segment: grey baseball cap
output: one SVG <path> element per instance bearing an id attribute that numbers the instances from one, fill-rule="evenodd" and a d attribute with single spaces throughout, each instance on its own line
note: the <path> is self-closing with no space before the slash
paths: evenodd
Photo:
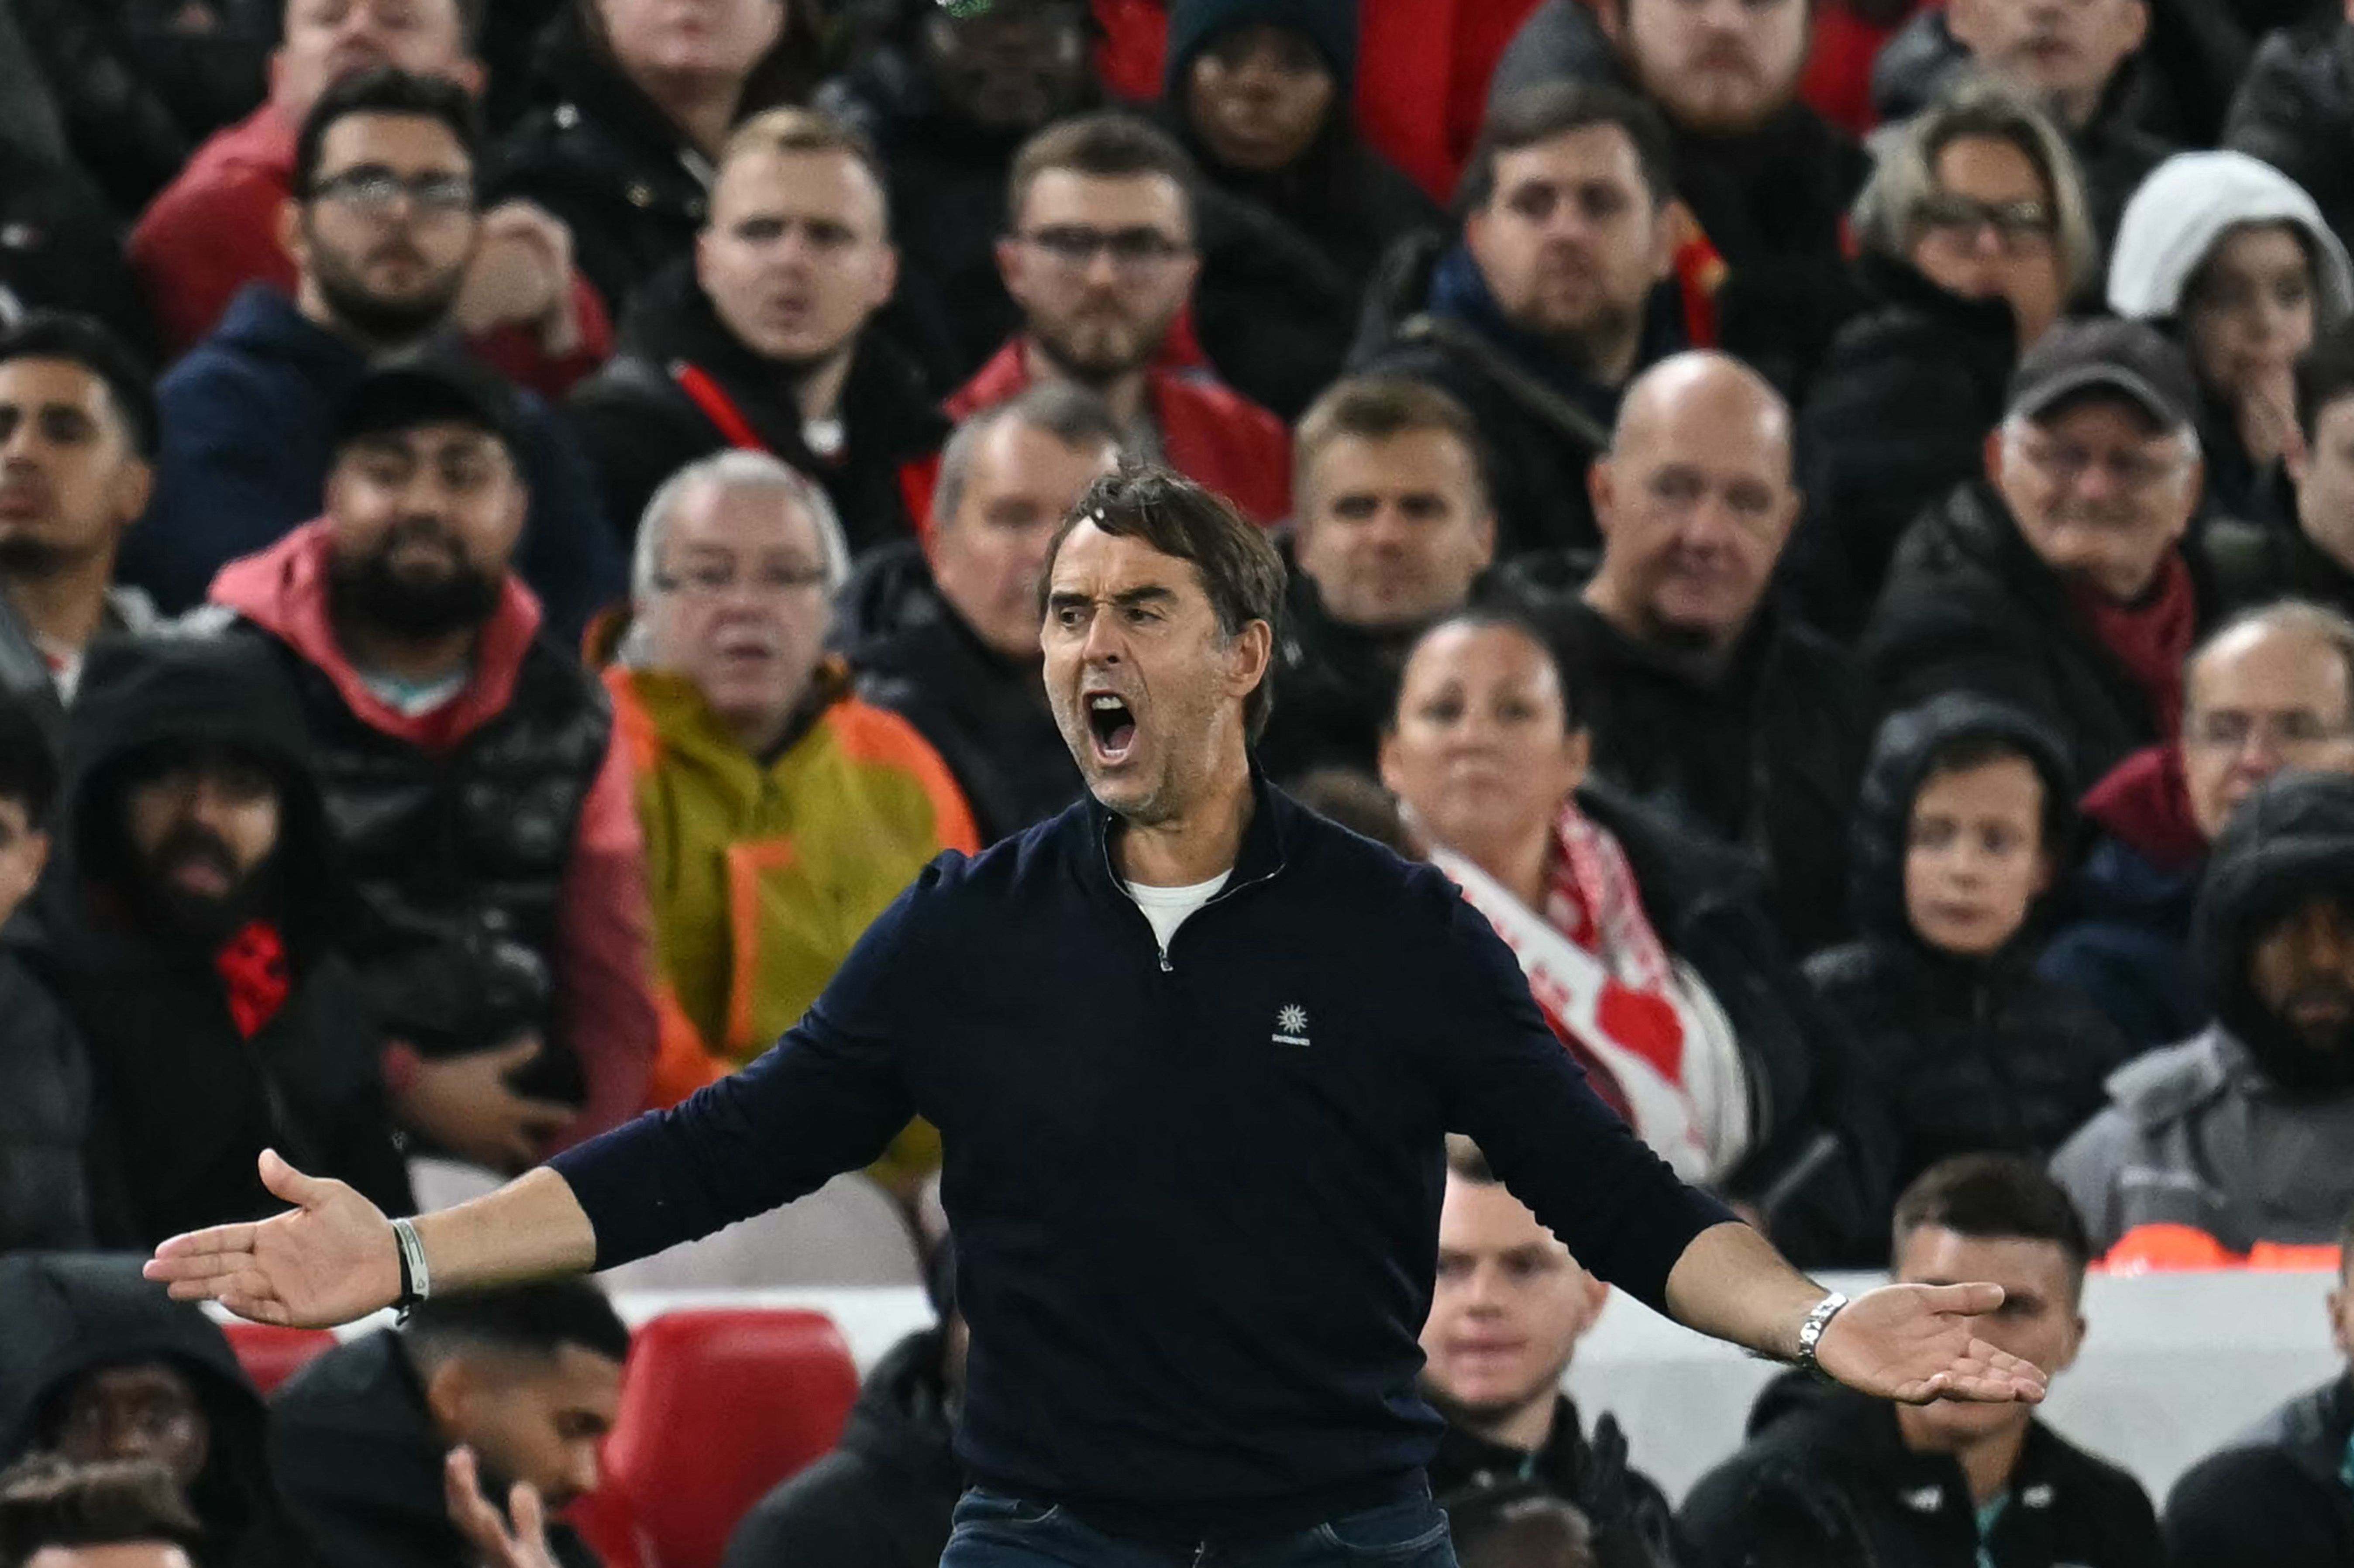
<path id="1" fill-rule="evenodd" d="M 2145 323 L 2105 318 L 2056 323 L 2022 357 L 2010 381 L 2007 409 L 2013 416 L 2038 420 L 2088 394 L 2112 392 L 2138 406 L 2158 428 L 2168 429 L 2196 424 L 2200 399 L 2194 374 L 2183 351 L 2153 327 Z"/>

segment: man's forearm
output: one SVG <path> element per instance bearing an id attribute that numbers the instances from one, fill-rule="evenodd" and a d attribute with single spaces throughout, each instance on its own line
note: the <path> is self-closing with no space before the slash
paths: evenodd
<path id="1" fill-rule="evenodd" d="M 1670 1315 L 1684 1326 L 1777 1360 L 1796 1361 L 1798 1351 L 1798 1335 L 1808 1313 L 1828 1292 L 1788 1264 L 1766 1239 L 1747 1224 L 1728 1222 L 1705 1230 L 1690 1244 L 1669 1275 L 1667 1295 Z"/>
<path id="2" fill-rule="evenodd" d="M 447 1210 L 418 1217 L 414 1225 L 425 1255 L 432 1293 L 488 1287 L 588 1270 L 596 1261 L 596 1237 L 591 1223 L 565 1180 L 551 1169 L 534 1170 L 497 1191 Z"/>

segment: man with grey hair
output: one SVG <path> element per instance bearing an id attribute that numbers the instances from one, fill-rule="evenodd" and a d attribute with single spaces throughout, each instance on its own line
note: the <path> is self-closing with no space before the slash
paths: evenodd
<path id="1" fill-rule="evenodd" d="M 940 751 L 964 790 L 985 843 L 1042 821 L 1077 799 L 1082 781 L 1047 706 L 1041 677 L 1037 584 L 1053 535 L 1087 484 L 1117 462 L 1123 433 L 1108 406 L 1079 389 L 1049 383 L 975 415 L 960 426 L 945 448 L 927 537 L 870 556 L 842 600 L 839 639 L 857 673 L 862 696 L 907 718 Z"/>
<path id="2" fill-rule="evenodd" d="M 2062 323 L 2025 355 L 2011 382 L 2004 421 L 1986 440 L 1983 478 L 1967 482 L 1906 531 L 1860 650 L 1888 708 L 1910 705 L 1945 690 L 1966 689 L 2009 701 L 2040 715 L 2068 740 L 2077 778 L 2100 779 L 2138 747 L 2174 739 L 2182 717 L 2182 664 L 2211 607 L 2179 546 L 2201 495 L 2202 467 L 2194 429 L 2200 394 L 2183 354 L 2146 323 L 2104 321 Z"/>
<path id="3" fill-rule="evenodd" d="M 633 572 L 632 628 L 606 681 L 637 777 L 636 800 L 646 842 L 657 976 L 668 1021 L 649 1097 L 667 1106 L 750 1059 L 801 1017 L 867 925 L 941 849 L 980 847 L 961 793 L 938 754 L 905 720 L 854 697 L 846 666 L 825 653 L 831 599 L 849 575 L 849 552 L 832 507 L 819 484 L 765 452 L 730 450 L 686 466 L 657 491 L 640 525 Z M 893 1181 L 919 1180 L 938 1159 L 928 1129 L 910 1129 L 875 1173 Z"/>

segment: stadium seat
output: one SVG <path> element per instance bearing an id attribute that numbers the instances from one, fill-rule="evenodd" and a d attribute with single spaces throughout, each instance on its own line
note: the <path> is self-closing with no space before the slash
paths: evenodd
<path id="1" fill-rule="evenodd" d="M 2123 1277 L 2148 1273 L 2230 1268 L 2244 1261 L 2208 1233 L 2182 1224 L 2159 1223 L 2139 1225 L 2126 1233 L 2096 1266 L 2108 1273 Z"/>
<path id="2" fill-rule="evenodd" d="M 2296 1245 L 2259 1242 L 2252 1249 L 2246 1260 L 2246 1266 L 2253 1270 L 2294 1272 L 2338 1273 L 2343 1266 L 2340 1249 L 2333 1245 Z"/>
<path id="3" fill-rule="evenodd" d="M 769 1489 L 834 1447 L 858 1391 L 857 1370 L 842 1335 L 822 1313 L 790 1310 L 715 1309 L 668 1312 L 642 1325 L 634 1335 L 620 1407 L 604 1452 L 605 1475 L 599 1493 L 576 1509 L 572 1520 L 612 1568 L 718 1568 L 728 1537 L 738 1521 Z M 711 1442 L 682 1442 L 681 1434 L 711 1434 Z"/>
<path id="4" fill-rule="evenodd" d="M 329 1330 L 299 1329 L 233 1320 L 223 1327 L 243 1371 L 257 1391 L 266 1397 L 312 1359 L 336 1344 L 335 1336 Z"/>

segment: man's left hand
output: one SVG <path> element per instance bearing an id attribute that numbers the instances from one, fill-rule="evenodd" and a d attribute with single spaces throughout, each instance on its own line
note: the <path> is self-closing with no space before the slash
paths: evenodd
<path id="1" fill-rule="evenodd" d="M 2039 1403 L 2044 1396 L 2047 1380 L 2042 1370 L 1977 1336 L 1978 1320 L 2001 1307 L 2005 1293 L 1998 1285 L 1980 1283 L 1941 1286 L 1894 1284 L 1864 1292 L 1833 1317 L 1819 1341 L 1817 1360 L 1821 1371 L 1846 1385 L 1878 1396 L 1919 1405 L 1940 1398 L 1988 1403 Z"/>
<path id="2" fill-rule="evenodd" d="M 461 331 L 472 336 L 504 325 L 520 325 L 535 333 L 544 352 L 557 355 L 572 352 L 579 341 L 579 325 L 572 302 L 572 238 L 565 223 L 532 203 L 510 200 L 482 215 L 481 240 L 456 303 L 454 316 Z"/>

